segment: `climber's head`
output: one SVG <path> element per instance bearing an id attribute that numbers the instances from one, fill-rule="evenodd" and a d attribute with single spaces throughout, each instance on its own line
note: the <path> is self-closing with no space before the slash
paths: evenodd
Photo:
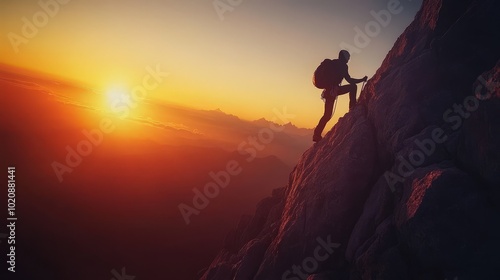
<path id="1" fill-rule="evenodd" d="M 350 53 L 346 50 L 341 50 L 339 53 L 339 59 L 345 62 L 346 64 L 350 59 Z"/>

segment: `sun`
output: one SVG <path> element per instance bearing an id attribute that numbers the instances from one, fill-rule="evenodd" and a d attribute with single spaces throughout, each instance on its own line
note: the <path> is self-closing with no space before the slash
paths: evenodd
<path id="1" fill-rule="evenodd" d="M 130 101 L 130 96 L 127 90 L 123 87 L 113 86 L 115 87 L 110 87 L 105 93 L 105 105 L 107 109 L 113 112 L 116 112 L 118 108 L 127 105 Z"/>

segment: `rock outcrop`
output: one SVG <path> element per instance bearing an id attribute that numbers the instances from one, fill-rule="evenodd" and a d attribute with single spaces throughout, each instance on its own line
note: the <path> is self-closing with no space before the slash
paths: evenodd
<path id="1" fill-rule="evenodd" d="M 224 247 L 200 279 L 207 280 L 357 279 L 500 279 L 500 221 L 500 83 L 500 0 L 473 1 L 424 0 L 423 6 L 412 23 L 399 38 L 379 69 L 361 94 L 359 105 L 345 115 L 321 141 L 305 152 L 292 173 L 286 187 L 276 190 L 259 204 L 254 217 L 244 217 L 236 229 L 227 236 Z"/>

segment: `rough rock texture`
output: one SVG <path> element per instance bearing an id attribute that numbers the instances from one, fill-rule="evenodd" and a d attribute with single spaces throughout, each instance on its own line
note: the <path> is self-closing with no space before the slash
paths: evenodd
<path id="1" fill-rule="evenodd" d="M 424 0 L 422 8 L 413 22 L 399 38 L 376 74 L 368 83 L 361 95 L 359 105 L 340 120 L 324 139 L 305 152 L 292 173 L 286 187 L 274 191 L 272 197 L 264 199 L 258 206 L 254 217 L 244 217 L 238 226 L 226 239 L 225 246 L 202 276 L 202 280 L 358 279 L 500 279 L 500 224 L 499 220 L 500 182 L 500 47 L 500 0 L 471 1 Z"/>

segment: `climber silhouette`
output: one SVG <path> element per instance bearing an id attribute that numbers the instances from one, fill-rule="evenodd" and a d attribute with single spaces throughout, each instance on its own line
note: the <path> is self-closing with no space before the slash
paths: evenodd
<path id="1" fill-rule="evenodd" d="M 332 82 L 330 83 L 334 86 L 329 86 L 322 91 L 322 96 L 325 100 L 324 114 L 323 115 L 314 131 L 313 140 L 315 142 L 322 140 L 322 133 L 328 121 L 332 118 L 333 108 L 337 96 L 349 93 L 349 100 L 350 98 L 349 107 L 350 109 L 356 105 L 357 83 L 366 82 L 368 77 L 366 76 L 361 79 L 355 79 L 350 77 L 347 64 L 350 59 L 350 53 L 345 50 L 340 50 L 338 59 L 331 60 L 331 65 L 330 69 Z M 349 84 L 347 85 L 340 85 L 344 78 Z"/>

